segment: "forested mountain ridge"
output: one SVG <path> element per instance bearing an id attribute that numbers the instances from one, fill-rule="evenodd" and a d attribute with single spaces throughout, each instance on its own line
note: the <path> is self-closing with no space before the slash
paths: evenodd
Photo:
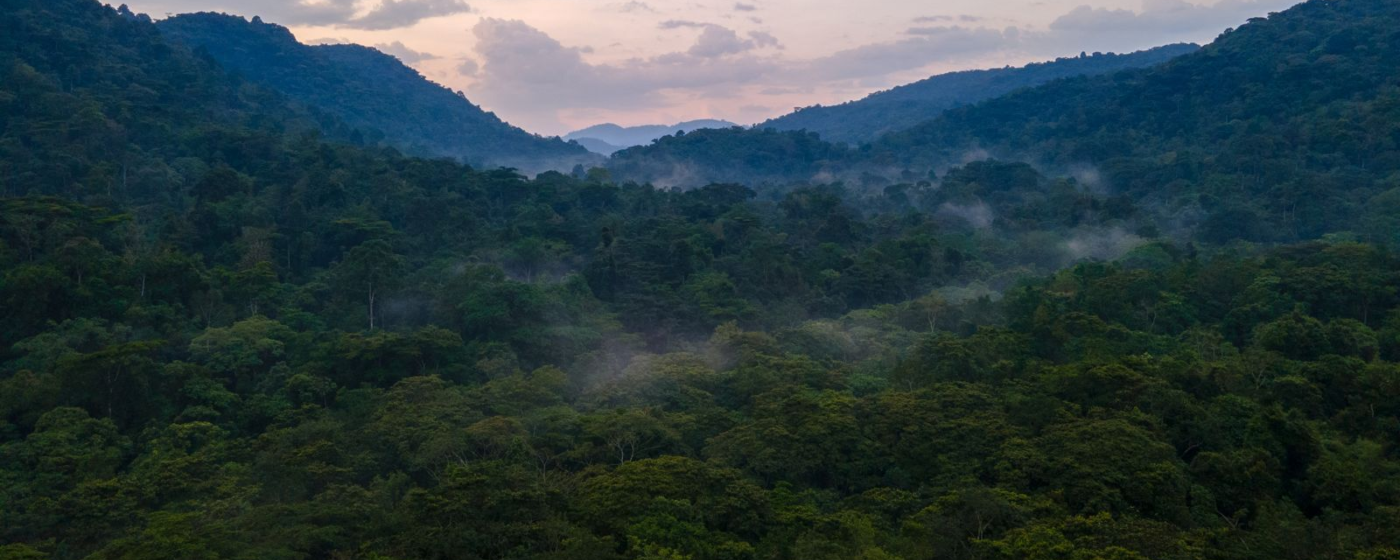
<path id="1" fill-rule="evenodd" d="M 82 200 L 168 202 L 176 189 L 169 187 L 179 174 L 196 170 L 179 168 L 185 157 L 214 156 L 232 163 L 243 159 L 260 148 L 249 144 L 238 147 L 239 136 L 313 136 L 349 141 L 355 132 L 333 116 L 289 104 L 284 96 L 262 89 L 226 72 L 215 62 L 168 42 L 149 21 L 119 16 L 90 0 L 57 0 L 53 2 L 15 1 L 6 5 L 0 37 L 0 102 L 5 103 L 0 115 L 0 192 L 6 195 L 53 194 Z"/>
<path id="2" fill-rule="evenodd" d="M 855 150 L 844 144 L 826 142 L 814 133 L 799 131 L 779 131 L 771 129 L 704 129 L 666 136 L 649 145 L 633 147 L 615 152 L 605 164 L 616 180 L 655 184 L 662 187 L 693 188 L 712 183 L 740 183 L 750 185 L 821 182 L 820 174 L 830 169 L 844 170 L 851 167 L 856 157 Z"/>
<path id="3" fill-rule="evenodd" d="M 1313 239 L 1331 233 L 1348 232 L 1388 243 L 1394 241 L 1394 213 L 1400 206 L 1397 153 L 1400 101 L 1400 5 L 1386 0 L 1315 0 L 1239 27 L 1197 52 L 1186 54 L 1154 67 L 1100 76 L 1069 78 L 958 109 L 857 149 L 843 149 L 799 132 L 728 131 L 701 136 L 673 137 L 616 154 L 609 165 L 617 178 L 666 182 L 677 176 L 691 185 L 713 180 L 781 184 L 840 181 L 876 187 L 912 181 L 971 160 L 993 158 L 1030 163 L 1047 174 L 1072 176 L 1087 189 L 1131 200 L 1165 231 L 1213 243 L 1233 241 L 1286 242 Z"/>
<path id="4" fill-rule="evenodd" d="M 1001 96 L 1022 88 L 1037 86 L 1057 79 L 1105 74 L 1123 70 L 1153 66 L 1199 49 L 1197 44 L 1174 44 L 1126 54 L 1096 53 L 1015 67 L 947 73 L 872 94 L 862 99 L 833 106 L 807 107 L 760 124 L 756 128 L 771 128 L 779 130 L 801 130 L 818 134 L 826 141 L 858 144 L 870 142 L 887 133 L 898 131 L 937 117 L 945 110 Z"/>
<path id="5" fill-rule="evenodd" d="M 872 189 L 825 185 L 756 189 L 721 183 L 681 192 L 609 180 L 605 170 L 526 177 L 353 144 L 355 130 L 309 112 L 93 0 L 5 0 L 0 15 L 0 460 L 0 559 L 711 560 L 1392 560 L 1400 548 L 1400 261 L 1391 249 L 1338 236 L 1290 246 L 1196 244 L 1163 236 L 1153 214 L 1126 196 L 1043 174 L 1025 163 L 979 161 Z M 795 143 L 813 157 L 846 157 Z"/>
<path id="6" fill-rule="evenodd" d="M 565 135 L 563 139 L 576 141 L 586 146 L 590 145 L 595 146 L 590 150 L 607 155 L 629 147 L 649 144 L 660 137 L 686 131 L 692 131 L 700 129 L 723 129 L 738 126 L 734 123 L 720 120 L 704 119 L 683 122 L 672 125 L 649 125 L 625 127 L 610 123 L 591 126 Z"/>
<path id="7" fill-rule="evenodd" d="M 156 24 L 166 35 L 202 51 L 249 80 L 342 119 L 349 124 L 367 131 L 369 142 L 384 142 L 408 153 L 431 157 L 453 157 L 479 167 L 508 166 L 535 172 L 550 169 L 567 169 L 579 164 L 591 165 L 599 160 L 583 148 L 558 139 L 539 137 L 507 124 L 455 92 L 431 82 L 394 57 L 361 45 L 302 45 L 284 26 L 220 14 L 203 13 L 174 16 Z"/>
<path id="8" fill-rule="evenodd" d="M 1199 231 L 1215 242 L 1236 237 L 1257 241 L 1283 241 L 1313 238 L 1332 231 L 1364 230 L 1373 235 L 1387 236 L 1400 182 L 1400 31 L 1400 4 L 1383 0 L 1315 0 L 1230 31 L 1202 50 L 1147 70 L 1063 81 L 948 113 L 942 118 L 880 140 L 869 154 L 870 161 L 917 167 L 957 161 L 970 150 L 1031 161 L 1054 170 L 1091 165 L 1109 188 L 1177 215 L 1199 214 Z"/>

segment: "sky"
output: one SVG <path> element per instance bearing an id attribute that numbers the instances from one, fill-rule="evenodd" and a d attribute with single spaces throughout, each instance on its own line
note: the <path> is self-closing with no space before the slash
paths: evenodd
<path id="1" fill-rule="evenodd" d="M 373 46 L 400 59 L 434 81 L 464 93 L 476 104 L 531 132 L 555 136 L 605 121 L 630 126 L 712 118 L 751 125 L 805 106 L 837 104 L 943 72 L 1024 64 L 1087 52 L 1128 52 L 1175 42 L 1208 43 L 1226 29 L 1292 6 L 1295 0 L 126 0 L 133 10 L 159 18 L 175 13 L 218 11 L 285 25 L 305 44 L 350 42 Z"/>

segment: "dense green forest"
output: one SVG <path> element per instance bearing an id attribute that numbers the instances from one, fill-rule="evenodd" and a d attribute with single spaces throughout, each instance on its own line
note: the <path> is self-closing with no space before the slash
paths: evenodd
<path id="1" fill-rule="evenodd" d="M 457 158 L 477 166 L 503 166 L 535 171 L 595 164 L 599 160 L 582 147 L 555 139 L 535 136 L 501 121 L 457 93 L 432 83 L 395 58 L 371 48 L 355 45 L 303 45 L 283 26 L 221 14 L 200 13 L 172 17 L 157 23 L 162 33 L 207 55 L 250 81 L 334 116 L 363 132 L 367 142 L 389 144 L 414 155 Z"/>
<path id="2" fill-rule="evenodd" d="M 1391 0 L 1318 0 L 1226 35 L 1218 45 L 1146 73 L 1063 82 L 948 115 L 977 131 L 1050 126 L 1035 120 L 973 125 L 1094 79 L 1148 88 L 1159 71 L 1178 76 L 1180 121 L 1143 108 L 1135 129 L 1143 151 L 1097 160 L 1107 181 L 1012 161 L 977 161 L 831 184 L 719 183 L 682 191 L 622 180 L 617 168 L 535 175 L 404 155 L 338 115 L 230 72 L 212 53 L 174 42 L 154 24 L 87 0 L 5 0 L 0 15 L 0 449 L 0 560 L 91 559 L 939 559 L 1400 559 L 1400 258 L 1392 252 L 1395 144 L 1386 97 L 1400 37 Z M 867 148 L 838 148 L 803 133 L 728 130 L 687 133 L 659 145 L 713 143 L 755 170 L 783 164 L 783 153 L 815 159 L 942 157 L 917 138 L 954 137 L 948 124 L 933 124 Z M 1291 92 L 1261 94 L 1248 82 L 1190 78 L 1202 65 L 1245 77 L 1268 63 L 1231 52 L 1282 50 L 1292 28 L 1300 50 L 1345 74 L 1300 73 Z M 1171 180 L 1144 171 L 1139 184 L 1121 184 L 1129 162 L 1177 140 L 1211 156 Z M 1214 212 L 1224 199 L 1253 205 L 1197 228 L 1146 188 L 1154 179 Z M 1364 114 L 1368 142 L 1326 143 L 1270 127 L 1328 126 Z M 1281 184 L 1324 175 L 1353 208 Z M 1258 116 L 1199 137 L 1193 119 L 1258 110 Z M 1223 180 L 1229 157 L 1257 154 L 1234 178 L 1286 168 L 1247 184 Z M 1269 151 L 1240 143 L 1249 131 L 1279 135 Z M 731 144 L 754 136 L 783 149 L 748 153 Z M 1267 110 L 1220 100 L 1269 98 L 1287 107 Z M 1017 140 L 1002 138 L 1058 151 L 1049 133 Z M 1216 85 L 1219 103 L 1183 108 Z M 1278 230 L 1282 217 L 1327 217 Z"/>
<path id="3" fill-rule="evenodd" d="M 900 131 L 937 117 L 945 110 L 1002 96 L 1018 90 L 1065 78 L 1115 73 L 1122 70 L 1154 66 L 1178 56 L 1196 51 L 1200 47 L 1190 44 L 1176 44 L 1127 54 L 1083 53 L 1079 56 L 1023 66 L 947 73 L 872 94 L 862 99 L 833 106 L 807 107 L 757 125 L 759 129 L 800 130 L 816 133 L 828 141 L 857 144 L 868 143 L 887 133 Z"/>
<path id="4" fill-rule="evenodd" d="M 693 188 L 713 183 L 740 183 L 757 186 L 831 182 L 838 178 L 833 174 L 829 181 L 820 180 L 827 169 L 834 167 L 848 168 L 856 156 L 848 145 L 823 141 L 818 134 L 805 131 L 786 131 L 733 127 L 725 129 L 700 129 L 666 136 L 649 145 L 632 147 L 614 153 L 606 164 L 611 176 L 621 181 L 657 184 L 664 187 Z"/>

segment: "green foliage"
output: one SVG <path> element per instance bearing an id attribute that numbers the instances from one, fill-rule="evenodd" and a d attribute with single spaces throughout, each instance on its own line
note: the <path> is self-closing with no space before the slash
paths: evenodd
<path id="1" fill-rule="evenodd" d="M 605 172 L 521 176 L 338 143 L 335 128 L 163 38 L 148 22 L 85 0 L 24 0 L 0 13 L 0 167 L 0 312 L 0 558 L 906 559 L 1391 558 L 1400 547 L 1400 257 L 1340 234 L 1284 246 L 1193 244 L 1154 235 L 1138 201 L 1045 176 L 1026 164 L 982 162 L 946 169 L 940 187 L 917 178 L 888 188 L 708 186 L 685 192 L 611 181 Z M 1374 1 L 1343 0 L 1299 9 L 1319 18 L 1316 64 L 1350 64 L 1341 18 L 1352 10 L 1385 20 Z M 1356 40 L 1382 51 L 1378 23 L 1360 17 Z M 1252 37 L 1301 16 L 1281 16 L 1226 36 Z M 1282 208 L 1229 212 L 1230 221 L 1279 218 Z M 1188 57 L 1159 71 L 1182 72 L 1201 61 Z M 771 133 L 820 152 L 804 138 Z"/>
<path id="2" fill-rule="evenodd" d="M 159 21 L 159 32 L 210 57 L 257 84 L 331 115 L 355 129 L 352 139 L 363 143 L 383 143 L 423 157 L 452 157 L 479 166 L 499 166 L 538 170 L 566 169 L 574 165 L 592 163 L 595 159 L 583 147 L 531 134 L 510 125 L 465 99 L 461 93 L 436 85 L 394 57 L 371 48 L 355 45 L 302 45 L 282 26 L 213 13 L 185 14 Z"/>
<path id="3" fill-rule="evenodd" d="M 850 157 L 850 147 L 822 141 L 817 134 L 803 131 L 729 129 L 702 129 L 683 134 L 663 137 L 650 145 L 624 149 L 612 155 L 607 168 L 616 179 L 690 188 L 716 183 L 734 183 L 759 184 L 770 181 L 783 181 L 795 176 L 808 177 L 828 162 L 840 162 Z"/>
<path id="4" fill-rule="evenodd" d="M 871 156 L 912 168 L 960 158 L 973 147 L 1001 157 L 1023 158 L 1056 169 L 1092 168 L 1101 184 L 1134 200 L 1154 200 L 1167 215 L 1195 211 L 1203 216 L 1194 234 L 1212 244 L 1239 239 L 1256 242 L 1305 240 L 1340 231 L 1359 230 L 1355 217 L 1371 214 L 1366 203 L 1386 191 L 1385 183 L 1400 167 L 1396 156 L 1397 52 L 1392 32 L 1400 18 L 1394 3 L 1372 0 L 1315 0 L 1228 31 L 1209 46 L 1152 68 L 1096 77 L 1067 79 L 961 109 L 877 141 Z M 1383 202 L 1369 220 L 1384 220 Z M 1375 231 L 1377 241 L 1390 242 L 1389 234 Z"/>
<path id="5" fill-rule="evenodd" d="M 1390 245 L 1395 244 L 1396 177 L 1399 172 L 1400 52 L 1392 31 L 1400 25 L 1395 3 L 1382 0 L 1314 0 L 1230 30 L 1205 47 L 1153 66 L 1106 73 L 1085 72 L 954 107 L 926 101 L 924 90 L 937 84 L 996 79 L 997 75 L 1037 74 L 1027 69 L 946 75 L 838 107 L 807 109 L 773 122 L 782 129 L 708 131 L 669 139 L 617 153 L 608 165 L 621 178 L 685 187 L 720 181 L 756 185 L 841 182 L 867 190 L 894 189 L 902 202 L 923 183 L 939 187 L 938 193 L 963 180 L 942 175 L 945 169 L 979 159 L 1029 162 L 1049 175 L 1071 177 L 1053 188 L 1025 180 L 1006 190 L 966 189 L 943 210 L 998 230 L 1021 231 L 1028 220 L 1056 219 L 1070 227 L 1085 225 L 1111 228 L 1070 240 L 1084 250 L 1100 245 L 1106 232 L 1119 240 L 1129 235 L 1152 238 L 1169 231 L 1206 244 L 1299 242 L 1338 234 Z M 869 143 L 857 148 L 821 142 L 815 131 Z M 1053 73 L 1064 64 L 1057 61 L 1037 70 Z M 1006 196 L 1030 203 L 1006 207 Z M 1022 251 L 1035 244 L 1022 237 Z M 978 85 L 978 92 L 999 90 Z"/>

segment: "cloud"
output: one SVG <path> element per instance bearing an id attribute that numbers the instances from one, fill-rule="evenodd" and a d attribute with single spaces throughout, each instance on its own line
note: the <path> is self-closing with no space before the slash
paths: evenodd
<path id="1" fill-rule="evenodd" d="M 734 30 L 715 24 L 683 20 L 666 20 L 657 25 L 660 29 L 669 30 L 687 28 L 700 29 L 701 33 L 688 52 L 691 56 L 702 58 L 715 58 L 742 53 L 763 48 L 783 48 L 776 37 L 769 33 L 760 31 L 752 31 L 747 34 L 748 38 L 743 38 Z"/>
<path id="2" fill-rule="evenodd" d="M 973 23 L 987 20 L 973 15 L 941 15 L 916 18 L 915 23 L 929 24 L 909 28 L 904 33 L 909 37 L 897 41 L 861 46 L 812 62 L 807 74 L 828 79 L 863 79 L 915 69 L 937 62 L 1004 53 L 1039 54 L 1046 58 L 1072 51 L 1132 51 L 1185 40 L 1198 40 L 1274 10 L 1289 7 L 1297 0 L 1223 0 L 1211 5 L 1193 4 L 1184 0 L 1144 0 L 1139 11 L 1079 6 L 1055 19 L 1043 30 L 1012 27 L 997 30 L 981 26 L 947 25 L 947 22 Z"/>
<path id="3" fill-rule="evenodd" d="M 343 23 L 342 26 L 370 30 L 385 30 L 412 26 L 425 19 L 472 12 L 472 7 L 462 0 L 383 0 L 381 4 L 362 17 Z"/>
<path id="4" fill-rule="evenodd" d="M 740 38 L 735 31 L 719 26 L 706 26 L 693 46 L 687 52 L 693 56 L 704 58 L 714 58 L 741 53 L 754 49 L 756 45 L 754 41 Z"/>
<path id="5" fill-rule="evenodd" d="M 939 15 L 935 16 L 929 16 L 919 17 L 914 19 L 914 23 L 947 23 L 951 22 L 972 23 L 983 22 L 985 18 L 973 15 L 960 15 L 956 16 L 948 15 Z"/>
<path id="6" fill-rule="evenodd" d="M 761 31 L 752 31 L 747 34 L 758 48 L 769 47 L 780 49 L 784 48 L 780 41 L 775 36 L 770 33 Z"/>
<path id="7" fill-rule="evenodd" d="M 838 52 L 809 62 L 796 69 L 795 74 L 808 80 L 829 81 L 875 77 L 924 67 L 934 63 L 947 61 L 970 55 L 978 55 L 1003 50 L 1016 43 L 1019 31 L 1012 28 L 997 30 L 954 26 L 919 28 L 916 36 L 885 43 L 869 44 Z"/>
<path id="8" fill-rule="evenodd" d="M 1040 26 L 1000 26 L 978 15 L 932 15 L 912 19 L 909 28 L 889 39 L 854 46 L 829 54 L 805 58 L 790 55 L 778 37 L 749 21 L 751 14 L 727 15 L 725 26 L 683 16 L 652 23 L 664 31 L 693 31 L 690 43 L 673 51 L 621 60 L 588 56 L 586 46 L 564 44 L 521 20 L 483 18 L 472 30 L 477 52 L 458 66 L 458 73 L 472 78 L 468 96 L 530 129 L 560 129 L 559 119 L 590 119 L 600 115 L 666 115 L 683 118 L 706 102 L 741 115 L 765 105 L 781 107 L 851 97 L 950 67 L 999 66 L 1002 60 L 1048 59 L 1086 51 L 1124 52 L 1179 41 L 1197 41 L 1297 0 L 1218 0 L 1213 4 L 1194 4 L 1187 0 L 1146 0 L 1135 10 L 1079 6 Z M 597 9 L 612 12 L 654 12 L 650 4 L 634 1 L 597 5 Z M 675 15 L 701 13 L 691 9 Z M 735 6 L 735 12 L 751 11 Z"/>
<path id="9" fill-rule="evenodd" d="M 260 5 L 266 6 L 263 13 L 268 13 L 277 23 L 296 24 L 329 24 L 342 22 L 353 17 L 355 10 L 355 0 L 331 0 L 324 2 L 309 2 L 305 0 L 294 0 L 280 2 L 276 0 L 258 0 L 250 3 L 255 6 Z"/>
<path id="10" fill-rule="evenodd" d="M 261 16 L 268 21 L 285 25 L 332 25 L 345 22 L 354 18 L 357 9 L 356 0 L 331 0 L 321 1 L 299 0 L 250 0 L 241 3 L 233 2 L 207 2 L 214 7 L 222 5 L 234 4 L 244 13 Z M 182 5 L 174 11 L 182 12 L 191 11 L 194 6 Z M 177 5 L 181 2 L 170 2 Z"/>
<path id="11" fill-rule="evenodd" d="M 624 13 L 654 13 L 657 11 L 648 4 L 644 2 L 633 0 L 619 5 L 615 5 L 615 10 Z"/>
<path id="12" fill-rule="evenodd" d="M 722 87 L 754 82 L 777 70 L 776 62 L 745 54 L 758 44 L 719 26 L 689 22 L 670 22 L 670 28 L 702 28 L 702 33 L 690 50 L 608 64 L 592 64 L 584 60 L 580 49 L 565 46 L 550 36 L 521 21 L 484 18 L 472 29 L 477 41 L 476 50 L 482 62 L 471 94 L 485 104 L 507 110 L 516 110 L 540 119 L 552 117 L 536 113 L 572 109 L 615 109 L 653 107 L 667 103 L 662 93 L 668 90 L 717 91 Z"/>
<path id="13" fill-rule="evenodd" d="M 658 28 L 664 30 L 670 30 L 684 28 L 693 28 L 702 29 L 712 25 L 714 25 L 700 22 L 685 20 L 667 20 L 658 24 Z"/>
<path id="14" fill-rule="evenodd" d="M 796 87 L 769 87 L 759 90 L 759 94 L 774 96 L 799 95 L 808 95 L 816 92 L 816 87 L 811 85 Z"/>
<path id="15" fill-rule="evenodd" d="M 777 37 L 765 31 L 739 32 L 717 24 L 679 19 L 659 22 L 660 30 L 692 29 L 700 31 L 687 50 L 609 63 L 592 63 L 583 58 L 584 48 L 567 46 L 545 33 L 519 20 L 484 18 L 471 30 L 476 39 L 476 62 L 464 62 L 459 72 L 474 79 L 468 96 L 531 129 L 558 129 L 557 120 L 564 111 L 647 111 L 694 99 L 740 98 L 752 94 L 780 95 L 813 91 L 830 83 L 882 79 L 891 74 L 1004 48 L 1008 42 L 1016 42 L 1016 31 L 961 27 L 937 27 L 897 41 L 861 46 L 811 60 L 781 60 L 775 55 L 783 46 Z"/>
<path id="16" fill-rule="evenodd" d="M 408 47 L 399 41 L 395 41 L 387 44 L 376 44 L 374 47 L 384 53 L 395 57 L 405 64 L 409 65 L 428 60 L 438 59 L 439 57 L 431 53 L 416 51 Z"/>
<path id="17" fill-rule="evenodd" d="M 476 77 L 481 69 L 479 63 L 472 59 L 466 58 L 468 59 L 462 59 L 460 63 L 456 68 L 457 72 L 462 75 L 468 77 Z"/>
<path id="18" fill-rule="evenodd" d="M 750 12 L 755 11 L 758 9 L 756 5 L 741 3 L 737 3 L 733 6 L 735 11 L 744 12 Z"/>
<path id="19" fill-rule="evenodd" d="M 463 0 L 153 0 L 141 3 L 141 9 L 156 13 L 186 13 L 198 11 L 215 11 L 235 13 L 250 17 L 259 16 L 269 22 L 289 26 L 315 26 L 373 30 L 384 30 L 408 27 L 430 18 L 467 13 L 473 9 Z"/>
<path id="20" fill-rule="evenodd" d="M 1223 0 L 1211 5 L 1194 4 L 1183 0 L 1144 0 L 1139 11 L 1094 7 L 1082 4 L 1051 22 L 1044 37 L 1047 46 L 1082 46 L 1084 50 L 1129 50 L 1180 40 L 1184 37 L 1206 37 L 1246 22 L 1250 18 L 1291 7 L 1298 0 Z"/>

